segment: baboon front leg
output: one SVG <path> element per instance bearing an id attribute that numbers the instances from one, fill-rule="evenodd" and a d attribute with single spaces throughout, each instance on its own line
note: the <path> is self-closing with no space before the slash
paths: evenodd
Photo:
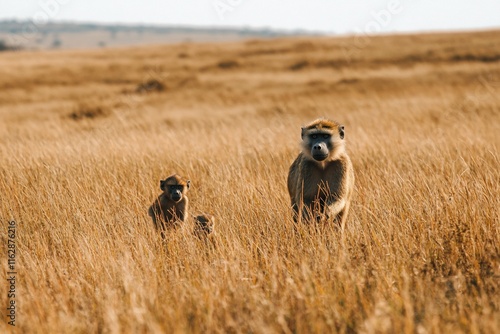
<path id="1" fill-rule="evenodd" d="M 174 212 L 176 216 L 176 218 L 182 222 L 184 222 L 186 221 L 188 217 L 188 213 L 187 211 L 188 205 L 187 198 L 186 198 L 181 202 L 179 203 Z"/>
<path id="2" fill-rule="evenodd" d="M 327 205 L 327 209 L 326 212 L 328 221 L 331 221 L 336 220 L 340 222 L 342 218 L 343 214 L 342 214 L 344 210 L 346 205 L 346 201 L 343 199 L 340 199 L 333 201 Z"/>
<path id="3" fill-rule="evenodd" d="M 293 203 L 292 202 L 293 216 L 294 222 L 297 223 L 298 221 L 298 212 L 299 210 L 297 204 Z"/>

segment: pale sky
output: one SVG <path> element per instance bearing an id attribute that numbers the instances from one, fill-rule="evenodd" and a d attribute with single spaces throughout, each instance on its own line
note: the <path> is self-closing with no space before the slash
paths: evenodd
<path id="1" fill-rule="evenodd" d="M 361 32 L 365 33 L 479 29 L 500 28 L 500 0 L 364 0 L 199 0 L 0 0 L 0 19 L 26 19 L 44 23 L 48 19 L 55 21 L 69 21 L 111 23 L 127 23 L 202 26 L 219 26 L 265 28 L 292 30 L 298 29 L 339 34 Z"/>

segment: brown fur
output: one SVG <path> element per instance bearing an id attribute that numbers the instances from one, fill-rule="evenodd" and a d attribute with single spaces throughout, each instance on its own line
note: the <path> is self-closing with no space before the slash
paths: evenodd
<path id="1" fill-rule="evenodd" d="M 195 225 L 193 232 L 194 235 L 201 239 L 201 238 L 205 238 L 209 236 L 213 236 L 215 233 L 215 220 L 214 216 L 207 214 L 204 214 L 194 217 Z"/>
<path id="2" fill-rule="evenodd" d="M 179 226 L 179 222 L 185 222 L 188 217 L 188 198 L 186 194 L 190 186 L 190 181 L 176 174 L 173 174 L 166 179 L 160 181 L 160 188 L 164 191 L 154 202 L 150 207 L 148 212 L 152 219 L 156 229 L 161 231 L 163 238 L 165 229 L 175 228 Z M 180 198 L 177 200 L 172 198 L 175 186 L 179 188 Z"/>
<path id="3" fill-rule="evenodd" d="M 302 128 L 302 151 L 290 167 L 288 178 L 288 189 L 291 199 L 291 204 L 295 214 L 295 220 L 310 220 L 312 214 L 317 221 L 337 221 L 344 228 L 349 210 L 354 184 L 354 173 L 351 161 L 345 150 L 344 136 L 344 127 L 333 121 L 319 119 Z M 322 161 L 315 160 L 312 155 L 311 148 L 312 134 L 322 138 L 323 135 L 332 136 L 328 139 L 324 139 L 325 143 L 329 148 L 327 157 Z"/>

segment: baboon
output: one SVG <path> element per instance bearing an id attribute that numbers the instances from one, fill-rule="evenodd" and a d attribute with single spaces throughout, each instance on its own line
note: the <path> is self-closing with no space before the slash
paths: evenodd
<path id="1" fill-rule="evenodd" d="M 185 222 L 188 217 L 188 197 L 185 195 L 190 187 L 190 181 L 176 174 L 174 174 L 163 180 L 160 181 L 160 188 L 163 192 L 154 202 L 150 207 L 148 212 L 152 219 L 155 228 L 161 231 L 163 238 L 164 236 L 164 231 L 168 228 L 174 228 L 179 226 L 179 222 Z"/>
<path id="2" fill-rule="evenodd" d="M 302 151 L 290 167 L 287 183 L 296 222 L 301 220 L 310 221 L 312 217 L 317 221 L 334 221 L 344 228 L 349 209 L 354 183 L 354 173 L 351 161 L 345 150 L 344 133 L 344 126 L 330 120 L 318 119 L 302 128 Z"/>
<path id="3" fill-rule="evenodd" d="M 195 217 L 194 218 L 195 224 L 193 232 L 194 235 L 200 239 L 205 238 L 209 236 L 213 236 L 215 233 L 215 220 L 214 216 L 207 214 L 202 214 Z"/>

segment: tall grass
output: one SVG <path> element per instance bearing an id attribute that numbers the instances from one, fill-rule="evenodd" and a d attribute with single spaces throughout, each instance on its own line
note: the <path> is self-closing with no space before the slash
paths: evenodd
<path id="1" fill-rule="evenodd" d="M 500 331 L 500 195 L 499 141 L 500 125 L 499 62 L 452 58 L 454 54 L 491 55 L 490 45 L 498 45 L 498 33 L 476 33 L 474 40 L 482 48 L 460 44 L 465 35 L 440 35 L 376 38 L 358 59 L 342 65 L 341 40 L 320 39 L 309 41 L 290 40 L 210 45 L 185 45 L 109 51 L 1 54 L 0 61 L 11 69 L 0 84 L 8 95 L 0 96 L 0 181 L 2 229 L 6 231 L 9 218 L 18 222 L 18 331 L 29 333 L 173 333 L 177 332 L 332 333 L 492 333 Z M 322 115 L 346 124 L 347 149 L 355 167 L 356 189 L 350 216 L 344 233 L 329 225 L 319 230 L 303 225 L 295 229 L 285 182 L 288 168 L 299 150 L 300 126 Z M 190 213 L 209 212 L 217 218 L 215 246 L 192 237 L 192 220 L 162 242 L 147 215 L 147 209 L 159 192 L 159 180 L 175 172 L 192 179 Z M 134 88 L 147 80 L 150 67 L 167 88 L 164 92 L 140 94 Z M 7 305 L 6 284 L 1 283 L 0 305 Z M 88 117 L 78 109 L 107 111 Z M 218 62 L 233 60 L 232 68 L 217 67 Z M 2 320 L 0 331 L 13 330 Z M 305 66 L 289 68 L 308 57 Z M 1 232 L 1 245 L 7 245 L 6 234 Z M 324 65 L 338 62 L 340 67 Z"/>

